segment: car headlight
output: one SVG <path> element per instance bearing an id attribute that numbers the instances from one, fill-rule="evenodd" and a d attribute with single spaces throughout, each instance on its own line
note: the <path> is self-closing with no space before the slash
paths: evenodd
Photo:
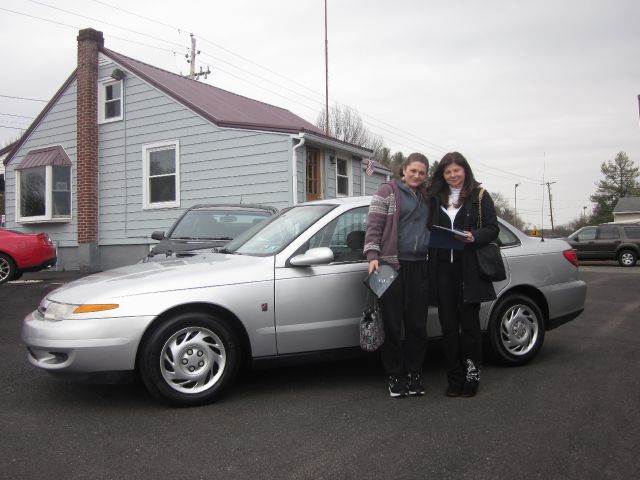
<path id="1" fill-rule="evenodd" d="M 120 306 L 117 304 L 70 304 L 51 301 L 45 298 L 42 301 L 38 307 L 38 311 L 42 316 L 44 320 L 51 321 L 60 321 L 65 319 L 69 319 L 72 315 L 76 315 L 88 313 L 99 312 L 116 309 Z"/>

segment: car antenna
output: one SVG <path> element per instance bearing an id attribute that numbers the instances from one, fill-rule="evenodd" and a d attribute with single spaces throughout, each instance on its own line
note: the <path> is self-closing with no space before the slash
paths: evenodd
<path id="1" fill-rule="evenodd" d="M 240 204 L 244 203 L 243 202 L 243 197 L 241 194 L 240 199 Z"/>

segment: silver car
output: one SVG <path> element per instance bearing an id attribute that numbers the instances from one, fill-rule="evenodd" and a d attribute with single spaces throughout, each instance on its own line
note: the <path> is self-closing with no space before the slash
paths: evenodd
<path id="1" fill-rule="evenodd" d="M 363 282 L 368 267 L 362 252 L 369 196 L 311 202 L 286 209 L 236 238 L 218 253 L 205 250 L 190 258 L 153 263 L 138 264 L 96 274 L 71 282 L 47 295 L 36 310 L 25 318 L 22 333 L 31 364 L 56 374 L 89 374 L 137 371 L 148 390 L 157 398 L 175 404 L 192 405 L 210 402 L 230 384 L 242 363 L 275 362 L 329 351 L 339 352 L 359 346 L 358 322 L 367 296 Z M 533 239 L 501 221 L 499 240 L 508 274 L 507 280 L 495 284 L 498 300 L 481 305 L 481 323 L 495 355 L 507 363 L 522 364 L 534 357 L 542 346 L 545 331 L 580 315 L 584 306 L 587 285 L 579 279 L 575 253 L 565 241 Z M 441 335 L 436 309 L 431 309 L 426 323 L 430 338 Z"/>

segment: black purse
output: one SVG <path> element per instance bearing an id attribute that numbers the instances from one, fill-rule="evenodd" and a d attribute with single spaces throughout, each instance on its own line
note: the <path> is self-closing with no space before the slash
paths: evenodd
<path id="1" fill-rule="evenodd" d="M 359 341 L 361 349 L 368 352 L 373 352 L 379 349 L 384 342 L 385 338 L 384 326 L 377 297 L 370 292 L 367 292 L 367 305 L 363 311 L 359 325 Z"/>
<path id="2" fill-rule="evenodd" d="M 496 243 L 492 242 L 484 246 L 475 249 L 478 265 L 480 277 L 493 282 L 506 280 L 506 272 L 500 250 Z M 482 200 L 485 190 L 481 187 L 479 194 L 477 229 L 480 229 L 482 225 Z"/>

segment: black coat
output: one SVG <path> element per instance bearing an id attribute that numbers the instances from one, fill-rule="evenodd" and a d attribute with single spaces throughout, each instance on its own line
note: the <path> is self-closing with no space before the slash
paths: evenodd
<path id="1" fill-rule="evenodd" d="M 496 295 L 491 281 L 485 280 L 480 277 L 475 249 L 488 244 L 498 238 L 499 230 L 493 201 L 488 192 L 484 192 L 482 200 L 482 225 L 479 230 L 477 227 L 479 203 L 478 199 L 480 187 L 474 189 L 471 195 L 467 198 L 455 217 L 453 228 L 472 232 L 475 240 L 473 244 L 466 244 L 462 251 L 454 251 L 454 255 L 461 255 L 463 274 L 463 295 L 464 303 L 479 303 L 495 299 Z M 437 306 L 438 291 L 437 279 L 438 255 L 450 255 L 449 250 L 429 249 L 429 297 L 431 305 Z M 449 216 L 442 210 L 440 200 L 432 197 L 431 214 L 433 224 L 448 228 L 452 227 Z"/>

